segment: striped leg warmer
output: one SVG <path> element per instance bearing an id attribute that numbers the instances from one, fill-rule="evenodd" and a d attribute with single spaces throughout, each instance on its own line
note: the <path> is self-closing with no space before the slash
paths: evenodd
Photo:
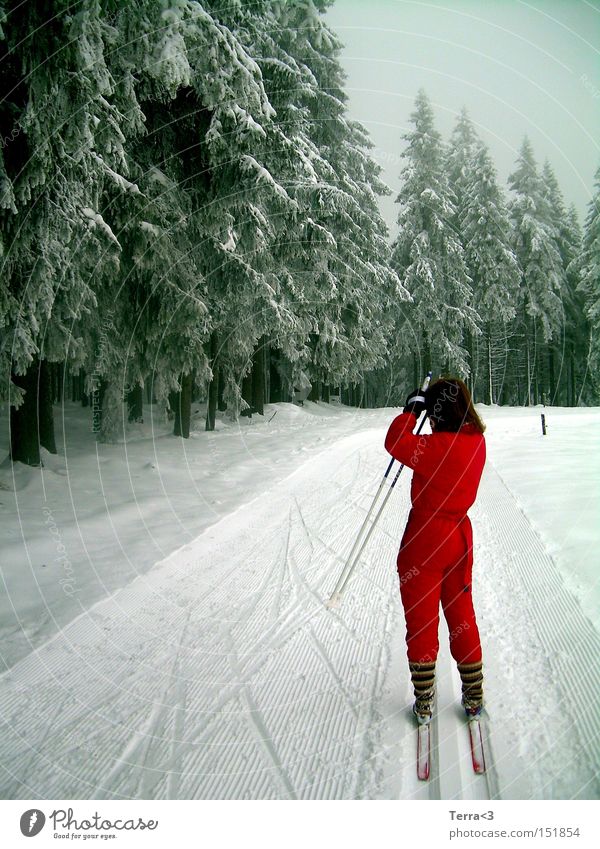
<path id="1" fill-rule="evenodd" d="M 461 677 L 462 685 L 462 703 L 467 708 L 475 708 L 480 707 L 483 703 L 483 682 L 482 661 L 472 663 L 458 663 L 458 669 Z"/>
<path id="2" fill-rule="evenodd" d="M 415 700 L 415 709 L 417 714 L 431 716 L 432 712 L 432 706 L 434 695 L 435 669 L 435 662 L 423 663 L 416 663 L 410 662 L 409 665 L 414 690 Z"/>

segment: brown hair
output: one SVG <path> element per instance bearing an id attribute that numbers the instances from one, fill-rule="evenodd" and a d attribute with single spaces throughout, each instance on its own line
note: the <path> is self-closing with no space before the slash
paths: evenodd
<path id="1" fill-rule="evenodd" d="M 486 427 L 474 407 L 470 393 L 466 385 L 461 379 L 453 377 L 442 377 L 431 384 L 425 394 L 427 415 L 434 421 L 436 431 L 458 432 L 462 425 L 469 423 L 473 425 L 479 433 L 483 433 Z"/>

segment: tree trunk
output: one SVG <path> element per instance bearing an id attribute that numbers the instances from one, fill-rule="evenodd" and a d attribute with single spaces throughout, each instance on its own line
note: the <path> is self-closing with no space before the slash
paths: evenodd
<path id="1" fill-rule="evenodd" d="M 208 392 L 207 415 L 205 427 L 205 431 L 214 431 L 215 427 L 217 406 L 219 390 L 219 367 L 217 362 L 218 342 L 218 336 L 215 330 L 210 335 L 209 350 L 210 364 L 213 376 L 209 383 Z"/>
<path id="2" fill-rule="evenodd" d="M 280 374 L 276 364 L 277 362 L 277 357 L 271 348 L 269 355 L 269 384 L 270 388 L 269 399 L 269 403 L 278 403 L 283 401 L 283 388 Z"/>
<path id="3" fill-rule="evenodd" d="M 84 408 L 90 405 L 90 398 L 89 394 L 85 391 L 86 377 L 86 372 L 82 369 L 79 374 L 80 382 L 80 392 L 81 404 Z"/>
<path id="4" fill-rule="evenodd" d="M 549 386 L 548 399 L 548 403 L 561 403 L 560 398 L 556 399 L 555 382 L 554 349 L 549 345 L 548 358 L 548 380 Z"/>
<path id="5" fill-rule="evenodd" d="M 128 422 L 143 422 L 143 387 L 138 383 L 127 393 L 128 415 Z"/>
<path id="6" fill-rule="evenodd" d="M 90 401 L 92 409 L 92 433 L 99 433 L 101 429 L 102 419 L 102 408 L 104 396 L 109 383 L 103 378 L 96 380 L 93 391 L 90 395 Z"/>
<path id="7" fill-rule="evenodd" d="M 570 347 L 569 374 L 570 373 L 568 400 L 569 406 L 576 406 L 576 393 L 575 358 L 575 347 L 574 342 L 571 342 Z"/>
<path id="8" fill-rule="evenodd" d="M 526 339 L 527 370 L 527 399 L 526 406 L 531 406 L 531 383 L 532 379 L 531 368 L 531 361 L 529 341 L 530 340 Z"/>
<path id="9" fill-rule="evenodd" d="M 184 438 L 189 438 L 191 418 L 191 401 L 193 378 L 193 374 L 189 373 L 180 375 L 181 391 L 172 394 L 174 402 L 175 419 L 173 432 L 175 436 L 180 436 Z"/>
<path id="10" fill-rule="evenodd" d="M 221 367 L 218 374 L 218 399 L 217 408 L 219 412 L 225 412 L 227 409 L 227 404 L 224 399 L 224 388 L 225 386 L 224 373 Z"/>
<path id="11" fill-rule="evenodd" d="M 52 379 L 52 372 L 57 370 L 45 360 L 42 360 L 40 364 L 38 387 L 38 415 L 39 437 L 40 446 L 44 447 L 48 451 L 53 454 L 57 453 L 55 438 L 53 412 L 53 401 L 54 389 Z"/>
<path id="12" fill-rule="evenodd" d="M 492 350 L 491 329 L 489 323 L 487 326 L 487 331 L 488 363 L 488 381 L 489 403 L 491 406 L 494 402 L 493 383 L 492 354 Z"/>
<path id="13" fill-rule="evenodd" d="M 253 405 L 252 398 L 252 388 L 253 384 L 252 377 L 252 372 L 251 370 L 243 377 L 241 390 L 243 399 L 248 405 L 245 409 L 241 411 L 240 416 L 252 418 Z"/>
<path id="14" fill-rule="evenodd" d="M 10 435 L 11 445 L 10 454 L 13 462 L 19 461 L 32 466 L 39 466 L 41 463 L 38 438 L 38 385 L 39 361 L 36 357 L 24 375 L 12 375 L 12 382 L 25 391 L 23 403 L 17 410 L 11 406 L 10 411 Z"/>
<path id="15" fill-rule="evenodd" d="M 317 402 L 320 400 L 321 380 L 314 380 L 312 383 L 311 389 L 308 396 L 307 395 L 307 400 Z"/>
<path id="16" fill-rule="evenodd" d="M 53 399 L 54 403 L 62 404 L 64 397 L 64 376 L 66 367 L 64 362 L 63 362 L 53 364 L 53 368 L 55 373 L 55 391 Z"/>
<path id="17" fill-rule="evenodd" d="M 36 356 L 25 375 L 13 375 L 13 382 L 25 391 L 24 402 L 18 410 L 11 406 L 10 413 L 10 431 L 11 443 L 10 456 L 13 461 L 19 461 L 34 466 L 39 466 L 41 462 L 39 448 L 43 447 L 51 453 L 56 454 L 52 400 L 53 393 L 52 366 L 45 360 L 39 360 Z"/>
<path id="18" fill-rule="evenodd" d="M 322 386 L 322 400 L 327 403 L 331 402 L 330 401 L 330 388 L 329 384 L 324 383 Z"/>
<path id="19" fill-rule="evenodd" d="M 423 373 L 426 374 L 431 370 L 431 352 L 430 343 L 428 338 L 425 333 L 424 338 L 422 352 L 423 350 L 422 363 Z M 415 385 L 421 385 L 422 381 L 422 377 L 418 376 Z"/>
<path id="20" fill-rule="evenodd" d="M 253 411 L 260 415 L 264 415 L 265 391 L 265 350 L 266 340 L 263 336 L 259 341 L 254 353 L 253 361 L 252 380 L 252 389 Z"/>

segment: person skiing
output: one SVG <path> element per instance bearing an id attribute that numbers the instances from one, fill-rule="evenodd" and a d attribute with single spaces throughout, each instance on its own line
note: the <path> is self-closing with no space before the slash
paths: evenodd
<path id="1" fill-rule="evenodd" d="M 394 419 L 385 438 L 385 448 L 395 458 L 413 470 L 411 490 L 411 509 L 397 559 L 401 598 L 405 612 L 407 653 L 415 697 L 413 710 L 420 725 L 431 720 L 434 694 L 435 666 L 439 647 L 438 630 L 440 600 L 449 629 L 451 654 L 457 663 L 462 683 L 462 703 L 469 719 L 479 717 L 483 703 L 482 650 L 472 601 L 471 580 L 473 557 L 472 527 L 467 512 L 475 500 L 486 458 L 485 426 L 474 408 L 469 391 L 462 380 L 450 376 L 433 382 L 423 394 L 418 388 L 408 396 L 403 412 Z M 430 435 L 412 434 L 417 418 L 423 411 L 427 412 L 432 431 Z"/>

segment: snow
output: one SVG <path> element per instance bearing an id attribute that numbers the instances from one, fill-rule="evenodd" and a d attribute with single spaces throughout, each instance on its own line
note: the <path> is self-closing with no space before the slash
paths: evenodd
<path id="1" fill-rule="evenodd" d="M 0 471 L 1 533 L 7 543 L 1 565 L 4 673 L 0 678 L 0 709 L 8 724 L 0 740 L 0 790 L 4 798 L 282 798 L 597 798 L 598 670 L 592 665 L 599 647 L 598 584 L 593 555 L 600 541 L 597 521 L 599 409 L 479 407 L 487 425 L 488 463 L 472 516 L 475 535 L 474 595 L 484 648 L 491 762 L 487 778 L 472 775 L 466 733 L 457 708 L 458 684 L 442 626 L 433 776 L 428 785 L 417 781 L 414 761 L 415 735 L 394 560 L 407 513 L 410 475 L 404 473 L 338 609 L 324 607 L 387 463 L 382 437 L 395 410 L 360 410 L 307 402 L 302 408 L 287 404 L 267 405 L 264 415 L 235 424 L 219 418 L 214 434 L 202 431 L 204 410 L 196 405 L 195 429 L 187 442 L 170 436 L 170 425 L 145 414 L 145 424 L 128 427 L 126 442 L 111 446 L 93 443 L 88 411 L 68 402 L 60 412 L 59 456 L 44 455 L 44 471 L 4 464 Z M 579 683 L 585 675 L 587 711 L 581 711 Z M 541 436 L 540 411 L 546 414 L 549 435 Z M 527 712 L 534 716 L 526 728 L 520 720 Z"/>
<path id="2" fill-rule="evenodd" d="M 99 213 L 88 207 L 82 207 L 82 211 L 87 221 L 87 223 L 90 229 L 95 229 L 97 226 L 114 244 L 119 245 L 119 242 L 111 228 Z"/>
<path id="3" fill-rule="evenodd" d="M 122 191 L 129 191 L 134 194 L 141 194 L 139 188 L 136 184 L 129 181 L 121 175 L 114 171 L 106 162 L 103 157 L 91 150 L 91 155 L 102 167 L 104 171 L 115 183 Z"/>
<path id="4" fill-rule="evenodd" d="M 226 241 L 220 245 L 222 249 L 228 252 L 234 252 L 236 247 L 237 241 L 235 232 L 232 228 L 228 228 L 228 237 Z"/>
<path id="5" fill-rule="evenodd" d="M 296 201 L 292 200 L 282 186 L 276 181 L 268 170 L 259 164 L 257 160 L 249 154 L 245 154 L 239 158 L 243 169 L 248 172 L 254 172 L 257 178 L 257 182 L 262 182 L 266 183 L 282 198 L 286 201 L 291 203 L 293 206 L 297 206 Z"/>
<path id="6" fill-rule="evenodd" d="M 478 405 L 489 428 L 488 441 L 496 467 L 515 500 L 542 539 L 545 547 L 560 568 L 562 576 L 595 626 L 600 632 L 600 579 L 597 554 L 600 537 L 598 514 L 600 486 L 600 425 L 597 409 L 545 408 L 507 408 Z M 547 435 L 542 435 L 540 414 L 545 414 Z"/>
<path id="7" fill-rule="evenodd" d="M 335 438 L 361 427 L 362 419 L 353 412 L 307 403 L 302 409 L 289 404 L 267 406 L 265 416 L 240 420 L 236 425 L 218 417 L 214 434 L 204 432 L 205 406 L 194 405 L 194 426 L 189 442 L 171 436 L 172 422 L 149 418 L 150 408 L 145 407 L 145 424 L 129 426 L 127 441 L 119 445 L 96 444 L 91 433 L 90 410 L 66 401 L 61 416 L 56 414 L 58 457 L 44 452 L 45 467 L 41 472 L 19 463 L 0 468 L 0 492 L 3 511 L 1 525 L 4 557 L 1 572 L 8 591 L 0 600 L 2 659 L 9 666 L 90 605 L 147 570 L 185 540 L 189 540 L 295 469 L 300 460 L 324 449 L 332 437 L 327 424 L 335 420 Z M 57 546 L 64 545 L 76 570 L 76 585 L 65 590 L 59 581 L 67 575 Z M 6 413 L 4 409 L 1 432 L 6 435 Z M 280 444 L 283 436 L 294 445 Z M 1 447 L 8 450 L 6 438 Z"/>
<path id="8" fill-rule="evenodd" d="M 149 234 L 158 238 L 163 234 L 160 228 L 150 222 L 144 221 L 143 220 L 139 222 L 141 230 Z"/>

